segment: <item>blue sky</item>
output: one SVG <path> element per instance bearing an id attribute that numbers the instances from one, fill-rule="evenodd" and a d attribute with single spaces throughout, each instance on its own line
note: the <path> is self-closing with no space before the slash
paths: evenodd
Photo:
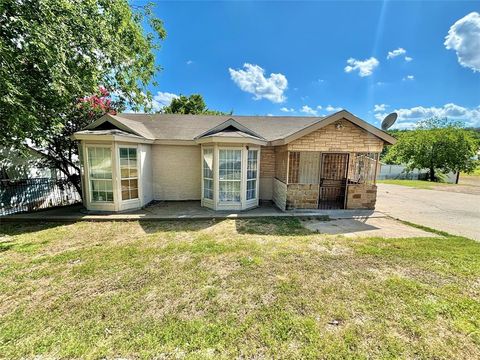
<path id="1" fill-rule="evenodd" d="M 164 68 L 157 76 L 158 86 L 151 88 L 157 106 L 167 103 L 174 95 L 198 93 L 203 95 L 209 108 L 245 115 L 324 115 L 343 107 L 378 127 L 380 118 L 395 109 L 399 114 L 398 127 L 409 127 L 422 118 L 436 115 L 465 120 L 467 124 L 480 126 L 480 3 L 455 1 L 425 2 L 343 2 L 199 2 L 159 2 L 155 9 L 156 15 L 164 21 L 168 35 L 157 55 L 158 64 Z"/>

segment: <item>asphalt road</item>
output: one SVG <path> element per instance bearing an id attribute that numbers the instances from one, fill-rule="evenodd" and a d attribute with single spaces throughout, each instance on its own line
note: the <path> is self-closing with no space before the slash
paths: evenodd
<path id="1" fill-rule="evenodd" d="M 392 217 L 440 230 L 453 234 L 463 236 L 480 241 L 480 195 L 459 193 L 447 191 L 417 189 L 404 186 L 385 184 L 378 184 L 378 191 L 376 209 Z"/>

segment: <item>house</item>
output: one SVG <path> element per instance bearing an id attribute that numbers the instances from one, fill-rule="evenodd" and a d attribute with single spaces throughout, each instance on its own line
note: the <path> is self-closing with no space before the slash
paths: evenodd
<path id="1" fill-rule="evenodd" d="M 198 200 L 203 206 L 216 210 L 246 210 L 257 206 L 261 200 L 272 200 L 281 210 L 300 209 L 373 209 L 377 198 L 375 181 L 379 165 L 379 156 L 384 146 L 395 142 L 394 138 L 346 111 L 342 111 L 325 117 L 223 116 L 164 114 L 131 114 L 105 115 L 83 130 L 72 135 L 79 141 L 85 206 L 90 210 L 107 211 L 121 211 L 140 208 L 155 200 L 175 201 Z"/>

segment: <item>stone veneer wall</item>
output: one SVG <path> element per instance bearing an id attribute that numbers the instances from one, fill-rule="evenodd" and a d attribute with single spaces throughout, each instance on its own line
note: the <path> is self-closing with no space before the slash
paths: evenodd
<path id="1" fill-rule="evenodd" d="M 275 178 L 273 181 L 273 201 L 279 209 L 285 211 L 286 209 L 287 186 L 286 184 L 279 180 Z"/>
<path id="2" fill-rule="evenodd" d="M 383 148 L 383 140 L 370 133 L 345 119 L 336 122 L 341 124 L 343 128 L 337 129 L 335 124 L 331 124 L 293 141 L 287 145 L 288 151 L 303 151 L 342 152 L 381 152 Z"/>
<path id="3" fill-rule="evenodd" d="M 375 207 L 377 192 L 377 185 L 357 184 L 351 184 L 347 186 L 347 200 L 346 209 L 374 209 Z"/>
<path id="4" fill-rule="evenodd" d="M 314 209 L 318 208 L 319 190 L 319 184 L 289 184 L 287 187 L 287 192 L 286 209 Z"/>

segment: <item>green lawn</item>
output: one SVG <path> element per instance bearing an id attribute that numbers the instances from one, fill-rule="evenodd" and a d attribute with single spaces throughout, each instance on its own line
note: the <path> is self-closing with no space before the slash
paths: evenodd
<path id="1" fill-rule="evenodd" d="M 442 185 L 440 186 L 447 185 L 452 185 L 454 184 L 446 183 L 439 183 L 421 180 L 411 180 L 393 179 L 389 179 L 387 180 L 378 180 L 377 183 L 389 184 L 406 186 L 411 187 L 422 189 L 433 189 L 437 186 Z"/>
<path id="2" fill-rule="evenodd" d="M 304 229 L 296 219 L 179 222 L 118 222 L 35 225 L 1 224 L 0 251 L 0 357 L 5 358 L 168 358 L 207 359 L 256 358 L 313 358 L 425 358 L 448 359 L 480 358 L 480 244 L 464 238 L 449 236 L 435 238 L 383 239 L 350 239 L 311 233 Z"/>

